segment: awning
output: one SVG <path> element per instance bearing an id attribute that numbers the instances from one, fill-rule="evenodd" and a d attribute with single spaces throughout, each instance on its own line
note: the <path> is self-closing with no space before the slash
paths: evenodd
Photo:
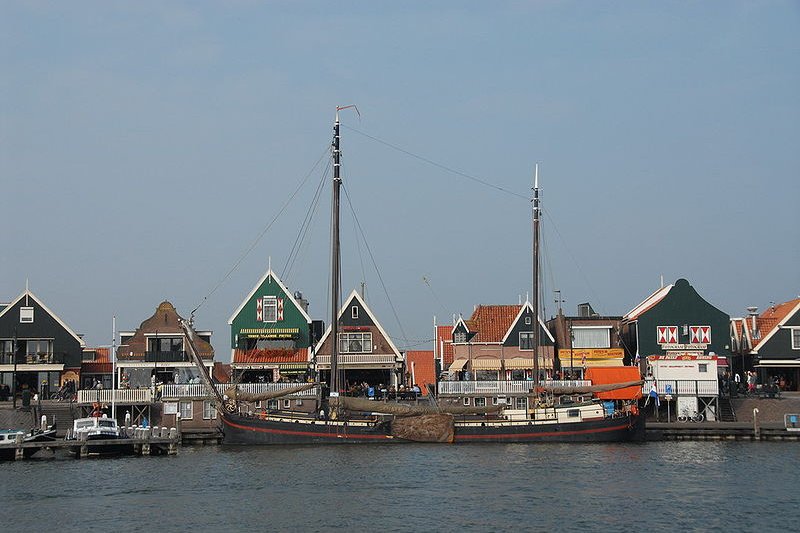
<path id="1" fill-rule="evenodd" d="M 500 370 L 501 366 L 501 362 L 499 359 L 491 358 L 484 359 L 472 359 L 472 370 Z"/>
<path id="2" fill-rule="evenodd" d="M 463 370 L 467 362 L 467 360 L 463 359 L 458 359 L 460 360 L 456 360 L 450 365 L 449 370 L 450 372 L 459 371 Z"/>
<path id="3" fill-rule="evenodd" d="M 758 367 L 783 368 L 796 368 L 800 367 L 800 359 L 780 359 L 776 360 L 774 359 L 772 360 L 761 360 L 754 366 Z"/>
<path id="4" fill-rule="evenodd" d="M 505 360 L 505 368 L 510 370 L 513 369 L 534 369 L 534 358 L 512 358 Z"/>
<path id="5" fill-rule="evenodd" d="M 16 373 L 29 372 L 64 371 L 64 364 L 31 364 L 25 363 L 25 364 L 16 364 Z M 13 372 L 15 369 L 13 364 L 6 365 L 0 365 L 0 372 Z"/>
<path id="6" fill-rule="evenodd" d="M 240 337 L 276 339 L 287 338 L 293 338 L 299 335 L 300 331 L 299 328 L 244 328 L 239 331 L 239 335 Z"/>
<path id="7" fill-rule="evenodd" d="M 308 368 L 308 364 L 304 363 L 279 363 L 278 366 L 281 371 L 288 370 L 305 370 Z"/>

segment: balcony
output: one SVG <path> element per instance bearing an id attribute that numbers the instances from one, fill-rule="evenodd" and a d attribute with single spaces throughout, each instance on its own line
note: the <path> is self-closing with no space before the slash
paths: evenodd
<path id="1" fill-rule="evenodd" d="M 339 368 L 343 369 L 352 368 L 393 368 L 397 363 L 393 354 L 372 354 L 368 353 L 358 354 L 344 353 L 346 354 L 339 354 L 337 359 Z M 317 355 L 317 369 L 330 369 L 330 355 Z"/>
<path id="2" fill-rule="evenodd" d="M 529 380 L 519 381 L 441 381 L 438 385 L 439 394 L 459 396 L 463 395 L 486 394 L 493 395 L 504 394 L 515 395 L 528 394 L 533 386 L 533 381 Z M 548 380 L 540 382 L 540 386 L 553 387 L 562 387 L 589 386 L 592 382 L 584 380 Z"/>
<path id="3" fill-rule="evenodd" d="M 84 389 L 78 390 L 77 401 L 78 404 L 90 405 L 96 402 L 109 404 L 112 403 L 112 392 L 114 403 L 121 405 L 149 404 L 153 403 L 152 392 L 148 387 L 144 389 Z"/>
<path id="4" fill-rule="evenodd" d="M 210 398 L 210 393 L 204 384 L 168 384 L 161 387 L 161 399 L 196 398 Z M 300 383 L 284 383 L 241 383 L 235 386 L 241 391 L 253 394 L 258 394 L 266 392 L 275 392 L 298 386 Z M 287 395 L 287 397 L 309 397 L 316 396 L 319 392 L 319 387 L 316 386 L 308 390 L 298 393 Z M 215 386 L 220 393 L 224 394 L 226 390 L 235 385 L 228 383 L 215 384 Z"/>
<path id="5" fill-rule="evenodd" d="M 186 351 L 149 351 L 145 353 L 144 362 L 151 362 L 168 363 L 175 362 L 189 362 L 191 361 Z"/>
<path id="6" fill-rule="evenodd" d="M 717 380 L 657 380 L 656 385 L 656 390 L 660 396 L 668 395 L 679 396 L 710 397 L 719 395 L 719 385 Z M 648 395 L 655 380 L 646 380 L 642 388 L 643 395 Z"/>

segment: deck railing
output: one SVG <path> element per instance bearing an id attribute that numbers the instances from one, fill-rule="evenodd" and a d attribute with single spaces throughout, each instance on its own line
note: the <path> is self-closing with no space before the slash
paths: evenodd
<path id="1" fill-rule="evenodd" d="M 438 385 L 439 394 L 444 395 L 496 394 L 528 394 L 533 387 L 533 381 L 529 380 L 521 380 L 517 381 L 441 381 Z M 555 387 L 588 386 L 592 382 L 584 380 L 547 380 L 539 383 L 544 387 Z"/>
<path id="2" fill-rule="evenodd" d="M 656 390 L 660 396 L 668 395 L 681 396 L 691 396 L 702 397 L 717 396 L 719 392 L 718 380 L 663 380 L 665 379 L 653 380 L 646 380 L 642 388 L 643 395 L 649 394 L 655 381 L 656 385 Z"/>
<path id="3" fill-rule="evenodd" d="M 392 365 L 396 364 L 395 356 L 391 354 L 373 354 L 369 353 L 357 354 L 338 354 L 337 363 L 340 367 L 345 367 L 349 365 L 370 365 L 375 364 L 388 365 Z M 330 355 L 317 355 L 317 367 L 330 368 Z"/>
<path id="4" fill-rule="evenodd" d="M 104 403 L 112 403 L 112 393 L 114 394 L 113 399 L 116 404 L 149 404 L 153 402 L 152 394 L 149 388 L 143 389 L 84 389 L 78 390 L 77 399 L 77 404 L 91 404 L 95 402 Z"/>

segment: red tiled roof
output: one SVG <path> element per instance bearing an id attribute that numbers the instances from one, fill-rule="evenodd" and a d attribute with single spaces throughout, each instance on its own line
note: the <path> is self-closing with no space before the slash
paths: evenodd
<path id="1" fill-rule="evenodd" d="M 233 359 L 233 363 L 306 363 L 308 360 L 308 351 L 304 347 L 296 350 L 281 350 L 277 349 L 271 350 L 236 350 Z"/>
<path id="2" fill-rule="evenodd" d="M 787 316 L 800 302 L 800 298 L 772 306 L 763 312 L 757 317 L 756 321 L 760 336 L 759 340 L 765 337 L 784 320 Z"/>
<path id="3" fill-rule="evenodd" d="M 413 374 L 415 382 L 420 387 L 423 395 L 427 395 L 428 390 L 426 385 L 431 384 L 435 385 L 436 381 L 435 362 L 432 350 L 421 350 L 417 351 L 410 351 L 406 352 L 407 371 L 411 372 L 413 367 Z"/>
<path id="4" fill-rule="evenodd" d="M 501 342 L 507 332 L 520 311 L 522 305 L 479 305 L 475 310 L 470 318 L 467 322 L 470 331 L 477 333 L 472 342 L 477 342 L 490 343 Z"/>
<path id="5" fill-rule="evenodd" d="M 449 366 L 454 361 L 454 351 L 452 343 L 452 334 L 453 326 L 437 326 L 437 347 L 442 348 L 442 353 L 440 354 L 443 358 L 443 362 L 445 366 Z"/>

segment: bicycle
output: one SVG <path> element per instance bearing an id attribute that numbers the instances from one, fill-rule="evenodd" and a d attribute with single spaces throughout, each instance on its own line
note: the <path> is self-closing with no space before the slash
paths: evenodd
<path id="1" fill-rule="evenodd" d="M 704 419 L 704 415 L 698 411 L 692 412 L 687 408 L 681 411 L 677 417 L 678 421 L 683 422 L 691 421 L 692 422 L 702 422 Z"/>

